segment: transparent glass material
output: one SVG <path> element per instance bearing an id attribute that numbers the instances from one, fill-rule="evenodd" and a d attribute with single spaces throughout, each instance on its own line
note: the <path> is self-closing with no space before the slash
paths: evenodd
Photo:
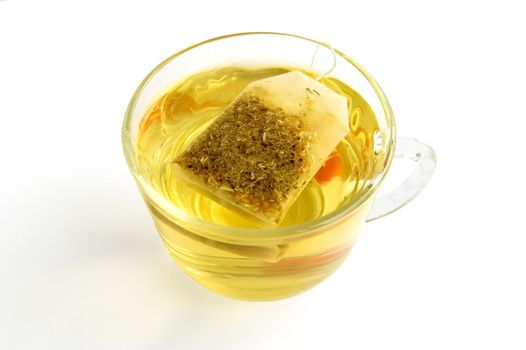
<path id="1" fill-rule="evenodd" d="M 432 148 L 414 138 L 398 137 L 395 152 L 394 159 L 403 159 L 413 161 L 415 166 L 409 177 L 402 182 L 399 186 L 387 194 L 377 198 L 367 217 L 367 222 L 380 218 L 395 211 L 411 201 L 427 185 L 435 171 L 436 167 L 436 156 Z"/>
<path id="2" fill-rule="evenodd" d="M 318 284 L 336 270 L 350 251 L 361 227 L 366 222 L 392 212 L 410 201 L 430 179 L 435 167 L 435 157 L 431 149 L 415 140 L 402 139 L 395 155 L 415 160 L 415 170 L 399 189 L 375 201 L 375 195 L 390 166 L 395 153 L 396 136 L 393 113 L 385 95 L 372 76 L 348 56 L 336 50 L 336 68 L 329 74 L 349 85 L 367 100 L 376 116 L 379 126 L 375 172 L 367 181 L 361 196 L 319 219 L 285 227 L 259 229 L 231 227 L 213 224 L 190 216 L 161 195 L 140 172 L 135 157 L 140 122 L 154 98 L 176 82 L 195 73 L 220 66 L 236 65 L 273 66 L 290 66 L 322 73 L 333 64 L 333 52 L 327 44 L 294 35 L 275 33 L 241 33 L 216 38 L 194 45 L 171 56 L 156 67 L 141 83 L 132 98 L 126 113 L 122 133 L 124 151 L 130 169 L 150 211 L 164 244 L 177 263 L 193 278 L 207 288 L 223 295 L 246 300 L 271 300 L 285 298 L 302 292 Z M 317 52 L 316 59 L 312 63 L 313 52 Z"/>

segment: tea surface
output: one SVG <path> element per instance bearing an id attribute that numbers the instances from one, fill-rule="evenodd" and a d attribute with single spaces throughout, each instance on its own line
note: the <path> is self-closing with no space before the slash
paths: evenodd
<path id="1" fill-rule="evenodd" d="M 232 66 L 207 71 L 196 74 L 174 85 L 157 98 L 141 121 L 136 154 L 140 175 L 153 185 L 157 191 L 190 216 L 218 224 L 239 227 L 258 227 L 255 223 L 245 216 L 226 208 L 190 187 L 177 181 L 173 174 L 173 161 L 177 155 L 219 115 L 250 82 L 288 72 L 295 69 L 284 67 L 244 68 Z M 374 133 L 379 129 L 376 118 L 367 102 L 351 88 L 340 81 L 331 77 L 322 79 L 321 83 L 337 92 L 347 99 L 349 108 L 349 122 L 350 132 L 338 145 L 325 164 L 307 186 L 287 213 L 280 226 L 286 226 L 316 219 L 333 211 L 342 205 L 360 197 L 367 179 L 374 173 Z"/>

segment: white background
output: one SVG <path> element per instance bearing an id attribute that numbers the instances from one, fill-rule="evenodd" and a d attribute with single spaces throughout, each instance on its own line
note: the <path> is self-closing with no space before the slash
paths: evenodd
<path id="1" fill-rule="evenodd" d="M 128 1 L 0 1 L 0 349 L 487 349 L 526 349 L 526 257 L 524 143 L 526 87 L 525 21 L 521 1 L 300 1 Z M 161 60 L 192 43 L 222 34 L 257 30 L 291 32 L 330 42 L 363 64 L 382 85 L 394 108 L 400 135 L 415 136 L 436 148 L 440 164 L 432 183 L 414 202 L 389 217 L 366 225 L 357 245 L 343 266 L 319 287 L 294 298 L 277 302 L 253 303 L 231 300 L 208 292 L 185 276 L 166 254 L 126 166 L 120 144 L 120 128 L 126 105 L 139 82 Z"/>

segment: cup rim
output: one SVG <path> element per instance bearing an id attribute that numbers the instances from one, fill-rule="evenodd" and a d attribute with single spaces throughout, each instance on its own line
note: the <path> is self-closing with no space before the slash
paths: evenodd
<path id="1" fill-rule="evenodd" d="M 362 66 L 339 50 L 335 49 L 336 54 L 354 66 L 367 80 L 376 94 L 381 104 L 385 114 L 387 125 L 385 136 L 386 151 L 381 170 L 372 182 L 370 186 L 360 198 L 347 204 L 328 214 L 317 219 L 289 226 L 272 228 L 252 228 L 232 227 L 208 222 L 194 217 L 177 215 L 178 220 L 193 227 L 197 226 L 217 236 L 221 236 L 227 239 L 258 239 L 265 240 L 277 238 L 289 238 L 317 230 L 322 227 L 335 224 L 349 216 L 369 200 L 378 189 L 390 167 L 393 158 L 396 141 L 396 129 L 393 111 L 384 92 L 376 81 Z M 195 48 L 217 41 L 236 37 L 254 35 L 275 35 L 289 37 L 304 40 L 330 48 L 333 48 L 326 43 L 298 35 L 276 32 L 268 32 L 258 31 L 256 32 L 242 32 L 219 36 L 199 42 L 173 54 L 157 65 L 142 81 L 134 92 L 126 110 L 121 132 L 122 143 L 127 163 L 135 180 L 139 185 L 139 179 L 135 171 L 136 167 L 132 137 L 129 131 L 135 105 L 138 98 L 149 81 L 166 65 L 185 53 Z M 162 208 L 164 211 L 182 212 L 179 208 L 166 199 L 169 209 Z M 165 198 L 158 191 L 154 189 L 159 196 Z"/>

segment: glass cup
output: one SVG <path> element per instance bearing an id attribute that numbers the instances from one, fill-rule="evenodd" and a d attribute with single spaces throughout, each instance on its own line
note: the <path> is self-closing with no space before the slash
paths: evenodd
<path id="1" fill-rule="evenodd" d="M 234 298 L 249 300 L 269 300 L 285 298 L 302 292 L 318 284 L 336 270 L 350 251 L 361 227 L 364 223 L 391 213 L 409 202 L 429 181 L 436 167 L 436 160 L 433 150 L 419 141 L 409 138 L 396 138 L 394 117 L 388 101 L 382 90 L 372 76 L 350 57 L 324 43 L 291 34 L 257 32 L 228 35 L 208 40 L 184 49 L 160 63 L 140 84 L 129 103 L 122 130 L 124 152 L 130 169 L 150 211 L 164 244 L 177 263 L 194 279 L 212 291 Z M 188 215 L 160 194 L 138 170 L 135 154 L 140 121 L 155 98 L 174 83 L 197 72 L 220 66 L 258 64 L 268 66 L 288 66 L 323 72 L 336 63 L 330 74 L 352 87 L 369 103 L 378 121 L 379 131 L 375 143 L 378 152 L 371 176 L 367 178 L 361 197 L 340 207 L 332 213 L 315 220 L 285 227 L 256 229 L 230 227 L 206 222 Z M 378 190 L 394 158 L 404 158 L 414 162 L 414 170 L 400 186 L 385 196 L 375 198 Z"/>

